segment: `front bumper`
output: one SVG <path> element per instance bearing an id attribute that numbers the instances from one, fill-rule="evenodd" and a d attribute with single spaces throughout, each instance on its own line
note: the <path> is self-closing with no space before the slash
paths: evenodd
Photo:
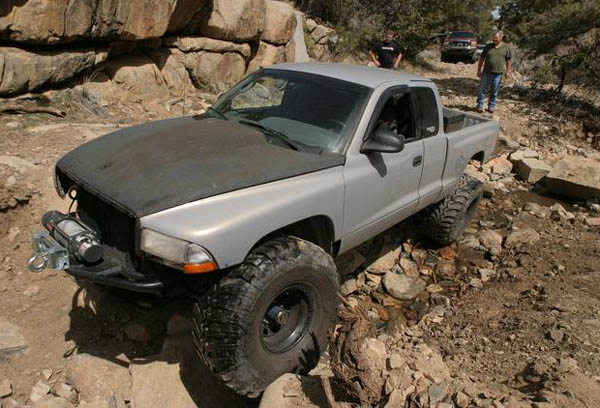
<path id="1" fill-rule="evenodd" d="M 161 295 L 164 288 L 163 282 L 158 279 L 143 275 L 129 267 L 121 263 L 110 256 L 111 248 L 105 248 L 107 256 L 101 261 L 91 265 L 83 265 L 67 252 L 69 251 L 50 236 L 45 230 L 32 235 L 34 255 L 29 259 L 29 271 L 34 272 L 40 272 L 47 268 L 54 270 L 63 270 L 70 275 L 78 279 L 137 292 Z"/>
<path id="2" fill-rule="evenodd" d="M 91 266 L 73 265 L 65 271 L 75 278 L 92 282 L 99 284 L 116 287 L 132 291 L 160 295 L 164 286 L 163 282 L 156 280 L 141 281 L 131 280 L 125 277 L 133 272 L 120 265 L 113 265 L 113 266 L 102 264 Z"/>

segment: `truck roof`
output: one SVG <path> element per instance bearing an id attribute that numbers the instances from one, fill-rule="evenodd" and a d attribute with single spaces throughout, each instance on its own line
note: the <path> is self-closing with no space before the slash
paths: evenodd
<path id="1" fill-rule="evenodd" d="M 270 66 L 266 69 L 274 69 L 294 71 L 316 74 L 359 84 L 371 88 L 375 88 L 384 83 L 392 81 L 397 82 L 404 82 L 408 85 L 410 81 L 431 81 L 426 78 L 398 71 L 374 67 L 345 64 L 315 63 L 284 63 Z"/>

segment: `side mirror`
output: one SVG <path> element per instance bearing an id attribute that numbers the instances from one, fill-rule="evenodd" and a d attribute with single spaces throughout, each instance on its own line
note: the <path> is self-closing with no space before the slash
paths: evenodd
<path id="1" fill-rule="evenodd" d="M 382 123 L 375 130 L 369 138 L 363 144 L 361 148 L 361 152 L 366 154 L 374 152 L 387 153 L 396 153 L 402 151 L 405 143 L 404 136 L 398 134 L 389 128 L 388 124 Z"/>

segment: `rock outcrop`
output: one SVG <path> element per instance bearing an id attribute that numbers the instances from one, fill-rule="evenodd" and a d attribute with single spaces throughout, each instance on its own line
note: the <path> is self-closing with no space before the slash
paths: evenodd
<path id="1" fill-rule="evenodd" d="M 0 47 L 0 95 L 8 95 L 31 91 L 45 85 L 57 84 L 70 78 L 105 61 L 109 53 L 105 51 L 91 50 L 67 51 L 57 53 L 51 52 L 32 52 L 12 47 Z"/>
<path id="2" fill-rule="evenodd" d="M 126 94 L 138 99 L 150 93 L 169 93 L 178 97 L 186 87 L 193 85 L 221 90 L 228 87 L 257 68 L 279 62 L 308 61 L 303 30 L 303 16 L 286 3 L 270 0 L 95 0 L 77 2 L 69 0 L 4 0 L 0 6 L 0 38 L 6 45 L 0 47 L 0 97 L 34 91 L 46 86 L 55 86 L 75 77 L 105 71 L 100 76 L 109 80 Z M 332 30 L 315 24 L 311 31 L 318 55 L 327 55 L 326 48 Z"/>
<path id="3" fill-rule="evenodd" d="M 282 45 L 288 43 L 294 33 L 297 22 L 293 7 L 279 1 L 267 0 L 266 3 L 265 28 L 262 36 L 262 40 L 273 44 Z"/>
<path id="4" fill-rule="evenodd" d="M 227 86 L 236 82 L 242 78 L 246 70 L 245 61 L 238 53 L 234 52 L 224 53 L 225 54 L 201 51 L 196 53 L 191 53 L 187 55 L 186 67 L 194 84 L 199 87 L 209 86 L 211 83 L 219 91 L 225 90 Z"/>
<path id="5" fill-rule="evenodd" d="M 265 0 L 212 0 L 212 11 L 209 18 L 202 29 L 202 33 L 207 36 L 213 38 L 226 40 L 245 41 L 253 40 L 259 38 L 264 29 L 265 22 L 266 6 Z"/>
<path id="6" fill-rule="evenodd" d="M 334 30 L 326 26 L 317 24 L 313 19 L 307 19 L 307 31 L 308 29 L 311 45 L 310 43 L 309 52 L 310 56 L 318 60 L 327 59 L 331 56 L 331 49 L 338 39 L 334 34 Z"/>
<path id="7" fill-rule="evenodd" d="M 134 94 L 140 98 L 157 91 L 167 93 L 167 87 L 161 73 L 151 58 L 139 55 L 141 56 L 122 56 L 112 60 L 108 63 L 105 69 L 114 83 L 118 85 L 130 94 Z"/>
<path id="8" fill-rule="evenodd" d="M 113 39 L 136 40 L 160 37 L 164 35 L 173 17 L 177 17 L 173 27 L 180 26 L 185 14 L 189 14 L 189 8 L 195 8 L 199 2 L 184 1 L 184 7 L 179 7 L 179 13 L 175 14 L 177 0 L 103 0 L 81 1 L 59 0 L 4 0 L 0 6 L 0 38 L 4 40 L 41 44 L 71 43 L 80 39 Z M 188 13 L 183 13 L 186 7 Z"/>
<path id="9" fill-rule="evenodd" d="M 191 52 L 204 51 L 224 53 L 227 52 L 236 52 L 245 58 L 249 58 L 251 54 L 251 48 L 249 44 L 245 43 L 237 43 L 213 39 L 206 37 L 169 37 L 164 40 L 164 44 L 169 47 L 174 47 L 183 52 Z"/>
<path id="10" fill-rule="evenodd" d="M 279 47 L 269 44 L 265 42 L 261 42 L 258 49 L 257 53 L 255 57 L 250 63 L 248 67 L 248 72 L 252 72 L 262 67 L 285 61 L 285 51 L 284 47 Z"/>

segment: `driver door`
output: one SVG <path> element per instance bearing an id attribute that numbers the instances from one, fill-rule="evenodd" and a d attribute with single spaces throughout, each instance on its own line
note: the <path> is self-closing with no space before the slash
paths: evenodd
<path id="1" fill-rule="evenodd" d="M 356 246 L 373 236 L 384 231 L 395 224 L 413 214 L 417 207 L 419 196 L 418 192 L 423 166 L 424 146 L 414 107 L 409 88 L 405 86 L 391 88 L 382 94 L 374 110 L 373 118 L 367 129 L 367 138 L 381 122 L 392 122 L 390 126 L 405 137 L 405 148 L 397 153 L 373 153 L 365 154 L 358 152 L 348 153 L 344 173 L 346 188 L 342 250 Z"/>

